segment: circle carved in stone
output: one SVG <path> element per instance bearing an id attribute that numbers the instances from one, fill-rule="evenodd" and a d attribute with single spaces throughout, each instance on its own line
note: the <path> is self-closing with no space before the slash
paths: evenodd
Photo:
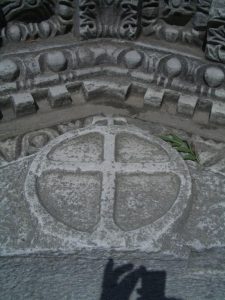
<path id="1" fill-rule="evenodd" d="M 32 213 L 36 216 L 43 231 L 66 240 L 73 241 L 77 244 L 84 245 L 112 246 L 120 248 L 127 247 L 144 247 L 158 238 L 179 221 L 186 212 L 191 194 L 191 180 L 187 166 L 179 154 L 165 142 L 133 126 L 123 125 L 96 126 L 92 126 L 67 133 L 57 138 L 46 146 L 36 157 L 32 163 L 25 182 L 25 194 Z"/>

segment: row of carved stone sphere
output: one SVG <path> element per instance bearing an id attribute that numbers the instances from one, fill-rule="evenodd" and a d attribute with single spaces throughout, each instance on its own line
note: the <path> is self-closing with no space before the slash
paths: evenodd
<path id="1" fill-rule="evenodd" d="M 68 59 L 62 51 L 53 51 L 44 55 L 44 64 L 48 70 L 57 73 L 63 71 L 67 69 L 69 64 Z M 225 75 L 224 70 L 220 67 L 213 65 L 205 66 L 203 73 L 203 78 L 206 85 L 212 88 L 216 88 L 220 86 L 224 83 Z M 20 73 L 20 68 L 15 60 L 6 58 L 0 61 L 0 80 L 6 82 L 10 82 L 15 80 L 19 77 Z M 161 71 L 166 77 L 172 78 L 177 77 L 183 73 L 183 63 L 178 57 L 174 56 L 169 56 L 161 62 L 163 67 Z M 143 58 L 143 53 L 135 50 L 129 50 L 123 55 L 123 59 L 125 66 L 129 69 L 133 69 L 137 68 L 141 65 Z M 87 52 L 83 51 L 82 60 L 86 62 L 90 60 L 90 48 Z M 93 60 L 92 63 L 90 66 L 93 66 Z"/>

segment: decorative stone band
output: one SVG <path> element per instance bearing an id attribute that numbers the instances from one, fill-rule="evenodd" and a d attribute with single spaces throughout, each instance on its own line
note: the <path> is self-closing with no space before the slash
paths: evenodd
<path id="1" fill-rule="evenodd" d="M 0 102 L 2 106 L 12 103 L 15 111 L 21 115 L 23 111 L 17 109 L 17 104 L 22 102 L 14 95 L 25 91 L 32 94 L 34 98 L 33 105 L 36 105 L 36 95 L 48 95 L 49 104 L 53 107 L 70 103 L 71 99 L 67 89 L 73 86 L 83 86 L 83 91 L 87 100 L 97 93 L 108 91 L 122 100 L 126 99 L 130 85 L 138 86 L 145 90 L 149 89 L 145 96 L 145 103 L 151 106 L 159 107 L 169 89 L 178 102 L 178 112 L 192 114 L 198 101 L 202 99 L 214 107 L 211 113 L 215 113 L 215 107 L 220 106 L 220 118 L 212 116 L 211 120 L 224 124 L 224 105 L 223 101 L 225 94 L 225 67 L 206 62 L 198 57 L 190 55 L 183 55 L 179 52 L 175 53 L 167 49 L 161 49 L 141 43 L 112 41 L 102 42 L 99 47 L 94 41 L 78 43 L 75 45 L 58 47 L 57 50 L 51 49 L 46 49 L 23 53 L 4 55 L 0 63 Z M 116 82 L 119 77 L 124 77 L 124 87 Z M 64 89 L 57 89 L 57 94 L 52 87 L 62 85 Z M 104 76 L 104 80 L 97 81 L 96 76 Z M 30 107 L 32 101 L 29 101 L 29 112 L 36 111 Z M 26 105 L 23 105 L 24 112 L 26 115 Z M 160 90 L 160 94 L 155 98 L 155 94 Z M 185 98 L 179 99 L 181 93 Z M 87 80 L 94 77 L 94 81 Z"/>
<path id="2" fill-rule="evenodd" d="M 224 25 L 225 21 L 224 4 L 224 0 L 188 0 L 184 1 L 164 0 L 109 0 L 50 0 L 36 1 L 20 0 L 11 1 L 3 0 L 0 5 L 0 21 L 1 35 L 3 43 L 24 41 L 29 39 L 46 38 L 58 35 L 63 34 L 73 28 L 75 35 L 81 39 L 104 38 L 106 37 L 128 39 L 136 39 L 142 33 L 143 36 L 155 36 L 159 39 L 165 40 L 169 42 L 179 42 L 197 45 L 204 48 L 207 58 L 224 63 L 225 62 L 223 45 L 224 43 Z M 152 40 L 147 38 L 149 43 Z"/>

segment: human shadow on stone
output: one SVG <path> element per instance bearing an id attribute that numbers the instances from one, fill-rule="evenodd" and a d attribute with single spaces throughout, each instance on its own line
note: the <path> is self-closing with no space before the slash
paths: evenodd
<path id="1" fill-rule="evenodd" d="M 127 264 L 114 268 L 114 264 L 113 259 L 109 259 L 109 260 L 105 268 L 103 281 L 102 288 L 102 294 L 100 300 L 129 300 L 139 280 L 141 283 L 141 287 L 137 289 L 137 296 L 136 300 L 182 300 L 177 298 L 167 298 L 165 295 L 166 273 L 165 271 L 147 271 L 144 266 L 134 269 L 134 266 L 131 264 Z"/>

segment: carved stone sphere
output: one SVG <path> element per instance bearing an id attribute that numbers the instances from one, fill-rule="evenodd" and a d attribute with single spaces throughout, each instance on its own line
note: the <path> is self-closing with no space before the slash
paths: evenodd
<path id="1" fill-rule="evenodd" d="M 166 63 L 165 66 L 165 72 L 168 77 L 173 77 L 177 76 L 181 73 L 182 67 L 182 65 L 179 59 L 175 57 L 170 58 Z"/>
<path id="2" fill-rule="evenodd" d="M 206 69 L 204 76 L 205 81 L 208 86 L 211 87 L 215 88 L 221 85 L 224 80 L 225 76 L 223 70 L 221 68 L 213 66 L 211 66 Z"/>
<path id="3" fill-rule="evenodd" d="M 67 66 L 67 60 L 62 52 L 58 51 L 53 51 L 55 52 L 48 53 L 46 56 L 46 62 L 49 69 L 54 72 L 57 72 L 65 70 Z"/>
<path id="4" fill-rule="evenodd" d="M 14 24 L 12 25 L 10 25 L 7 29 L 7 35 L 10 40 L 14 42 L 17 42 L 21 40 L 22 34 L 19 26 Z"/>
<path id="5" fill-rule="evenodd" d="M 13 61 L 9 59 L 6 59 L 0 62 L 0 79 L 4 81 L 12 81 L 16 79 L 19 75 L 19 69 L 16 63 Z"/>

